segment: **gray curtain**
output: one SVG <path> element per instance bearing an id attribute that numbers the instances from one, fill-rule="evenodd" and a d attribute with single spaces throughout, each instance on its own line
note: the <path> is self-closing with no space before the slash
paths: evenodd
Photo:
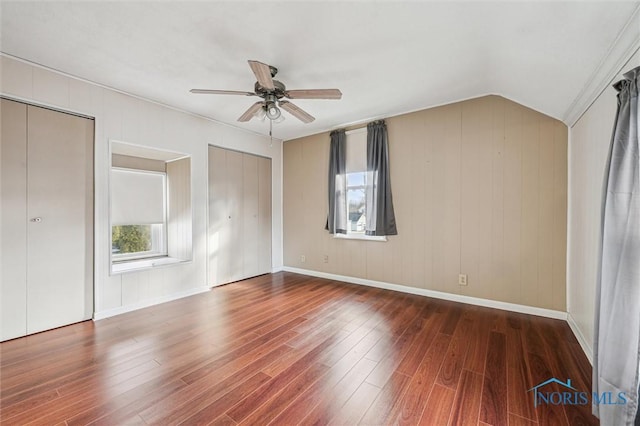
<path id="1" fill-rule="evenodd" d="M 387 130 L 385 121 L 381 120 L 368 124 L 367 129 L 367 177 L 366 200 L 366 221 L 365 234 L 374 236 L 397 235 L 389 171 L 389 160 Z"/>
<path id="2" fill-rule="evenodd" d="M 618 92 L 618 107 L 605 175 L 602 214 L 602 226 L 600 267 L 596 293 L 596 300 L 593 375 L 593 392 L 600 394 L 611 391 L 615 403 L 620 392 L 624 392 L 628 403 L 619 405 L 593 404 L 593 413 L 600 418 L 602 425 L 634 425 L 638 405 L 640 330 L 640 205 L 638 115 L 638 83 L 640 75 L 640 66 L 624 75 L 625 79 L 613 85 Z"/>
<path id="3" fill-rule="evenodd" d="M 331 132 L 331 134 L 328 182 L 328 202 L 329 208 L 327 220 L 325 227 L 331 234 L 339 233 L 346 234 L 347 226 L 346 187 L 346 136 L 344 128 Z"/>

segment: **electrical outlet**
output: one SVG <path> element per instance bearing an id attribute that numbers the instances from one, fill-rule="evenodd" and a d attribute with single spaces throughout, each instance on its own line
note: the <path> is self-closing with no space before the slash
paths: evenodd
<path id="1" fill-rule="evenodd" d="M 468 285 L 467 276 L 466 274 L 459 274 L 459 281 L 458 279 L 459 285 L 463 286 L 467 286 Z"/>
<path id="2" fill-rule="evenodd" d="M 324 255 L 323 259 L 324 263 L 329 263 L 329 257 L 328 255 Z"/>
<path id="3" fill-rule="evenodd" d="M 306 257 L 305 255 L 301 255 L 300 257 L 300 261 L 301 263 L 305 263 L 306 261 Z"/>

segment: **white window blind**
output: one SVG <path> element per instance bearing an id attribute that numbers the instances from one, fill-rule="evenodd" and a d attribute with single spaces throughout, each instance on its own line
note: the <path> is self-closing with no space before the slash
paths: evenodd
<path id="1" fill-rule="evenodd" d="M 161 173 L 146 172 L 120 169 L 111 169 L 111 213 L 112 225 L 140 225 L 164 223 L 165 175 Z"/>

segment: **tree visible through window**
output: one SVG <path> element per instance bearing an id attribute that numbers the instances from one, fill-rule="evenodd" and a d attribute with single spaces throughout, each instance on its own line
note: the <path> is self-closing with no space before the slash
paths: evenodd
<path id="1" fill-rule="evenodd" d="M 112 252 L 115 254 L 126 254 L 151 251 L 152 247 L 151 230 L 151 225 L 121 225 L 112 227 Z"/>

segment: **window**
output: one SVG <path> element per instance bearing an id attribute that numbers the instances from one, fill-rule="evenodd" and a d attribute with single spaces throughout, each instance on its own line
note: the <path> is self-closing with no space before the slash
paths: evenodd
<path id="1" fill-rule="evenodd" d="M 386 237 L 371 236 L 365 235 L 366 222 L 367 210 L 366 212 L 367 182 L 367 129 L 363 128 L 346 132 L 346 195 L 347 221 L 347 234 L 334 234 L 339 238 L 353 238 L 386 241 Z"/>
<path id="2" fill-rule="evenodd" d="M 328 197 L 328 211 L 325 229 L 336 237 L 386 241 L 386 236 L 398 234 L 396 225 L 391 188 L 387 128 L 383 119 L 368 124 L 367 128 L 347 132 L 343 129 L 334 130 L 330 134 Z"/>
<path id="3" fill-rule="evenodd" d="M 111 174 L 112 244 L 112 258 L 114 262 L 162 256 L 167 256 L 166 207 L 166 173 L 162 172 L 118 168 L 114 167 Z"/>
<path id="4" fill-rule="evenodd" d="M 193 256 L 193 242 L 191 196 L 191 159 L 188 154 L 164 150 L 112 140 L 110 143 L 111 153 L 110 194 L 110 220 L 111 242 L 110 252 L 111 274 L 117 274 L 192 261 Z"/>

